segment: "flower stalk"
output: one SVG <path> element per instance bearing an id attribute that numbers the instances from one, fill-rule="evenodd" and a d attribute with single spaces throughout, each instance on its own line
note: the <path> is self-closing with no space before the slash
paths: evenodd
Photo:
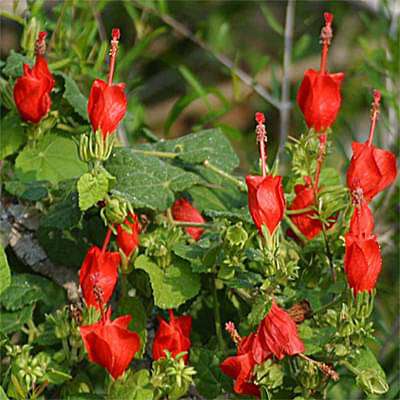
<path id="1" fill-rule="evenodd" d="M 374 134 L 376 125 L 379 115 L 380 111 L 380 107 L 381 95 L 380 91 L 376 90 L 374 90 L 372 106 L 371 111 L 371 121 L 369 135 L 368 142 L 368 146 L 371 146 L 373 141 Z"/>

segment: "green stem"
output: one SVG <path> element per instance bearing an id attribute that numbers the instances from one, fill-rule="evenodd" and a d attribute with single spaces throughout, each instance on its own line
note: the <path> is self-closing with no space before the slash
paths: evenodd
<path id="1" fill-rule="evenodd" d="M 179 154 L 178 153 L 170 152 L 154 151 L 146 150 L 142 150 L 135 149 L 131 150 L 135 153 L 137 153 L 142 154 L 148 156 L 152 156 L 162 158 L 167 158 L 172 159 L 176 158 Z"/>
<path id="2" fill-rule="evenodd" d="M 322 306 L 318 309 L 312 312 L 312 315 L 315 315 L 321 313 L 321 312 L 326 310 L 337 303 L 342 299 L 342 294 L 341 294 L 336 297 L 330 302 Z"/>
<path id="3" fill-rule="evenodd" d="M 355 375 L 359 375 L 360 371 L 355 367 L 348 362 L 347 360 L 341 360 L 340 363 L 341 364 L 344 366 Z"/>
<path id="4" fill-rule="evenodd" d="M 76 132 L 76 129 L 72 127 L 62 123 L 58 123 L 56 126 L 56 128 L 61 129 L 59 130 L 63 130 L 67 132 L 74 133 Z"/>
<path id="5" fill-rule="evenodd" d="M 127 284 L 127 274 L 123 273 L 121 275 L 121 299 L 122 299 L 126 298 L 127 294 L 128 285 Z"/>
<path id="6" fill-rule="evenodd" d="M 213 296 L 214 310 L 215 328 L 219 346 L 221 350 L 225 350 L 225 343 L 223 338 L 222 329 L 222 325 L 220 311 L 220 305 L 218 300 L 216 283 L 216 279 L 214 278 L 212 283 L 213 289 Z"/>
<path id="7" fill-rule="evenodd" d="M 236 178 L 230 174 L 224 171 L 212 164 L 207 160 L 203 161 L 203 166 L 207 168 L 221 176 L 237 185 L 240 190 L 244 192 L 247 192 L 247 186 L 240 180 Z"/>
<path id="8" fill-rule="evenodd" d="M 299 230 L 295 224 L 291 221 L 289 217 L 285 215 L 284 218 L 285 221 L 293 231 L 298 238 L 305 244 L 309 241 L 308 240 Z"/>
<path id="9" fill-rule="evenodd" d="M 62 339 L 62 344 L 63 350 L 65 354 L 66 359 L 69 360 L 70 360 L 70 350 L 67 339 L 65 338 Z"/>
<path id="10" fill-rule="evenodd" d="M 193 222 L 175 221 L 176 220 L 172 221 L 172 223 L 177 226 L 188 227 L 212 227 L 213 225 L 214 224 L 208 223 L 199 223 Z"/>
<path id="11" fill-rule="evenodd" d="M 330 268 L 333 282 L 336 282 L 337 278 L 336 273 L 332 259 L 333 256 L 330 248 L 328 239 L 326 231 L 325 225 L 326 224 L 322 223 L 322 230 L 325 244 L 326 250 L 327 255 Z"/>
<path id="12" fill-rule="evenodd" d="M 288 210 L 288 208 L 285 212 L 285 214 L 290 215 L 296 215 L 305 213 L 311 211 L 315 211 L 315 208 L 313 207 L 306 207 L 308 208 L 293 210 Z"/>

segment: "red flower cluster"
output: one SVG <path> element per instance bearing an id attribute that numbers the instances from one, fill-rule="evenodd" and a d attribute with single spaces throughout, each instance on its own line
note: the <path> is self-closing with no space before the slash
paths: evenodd
<path id="1" fill-rule="evenodd" d="M 80 332 L 86 349 L 88 353 L 89 360 L 106 368 L 113 378 L 116 379 L 123 374 L 136 353 L 140 348 L 140 340 L 137 334 L 128 330 L 131 316 L 127 315 L 119 317 L 113 321 L 110 320 L 111 308 L 106 309 L 108 303 L 111 298 L 118 279 L 118 270 L 121 260 L 119 252 L 110 252 L 106 250 L 112 233 L 111 229 L 109 229 L 101 249 L 96 246 L 90 248 L 83 262 L 80 272 L 80 283 L 84 299 L 87 306 L 93 306 L 100 310 L 102 315 L 101 320 L 91 325 L 80 326 Z M 136 215 L 131 214 L 125 222 L 131 229 L 131 233 L 125 231 L 119 225 L 117 229 L 117 243 L 128 258 L 138 245 L 140 226 Z"/>
<path id="2" fill-rule="evenodd" d="M 193 206 L 191 204 L 188 200 L 182 198 L 176 200 L 173 205 L 171 209 L 174 220 L 182 222 L 202 223 L 206 222 L 199 211 Z M 198 227 L 186 227 L 185 230 L 187 234 L 191 236 L 195 240 L 199 240 L 205 229 Z"/>
<path id="3" fill-rule="evenodd" d="M 174 317 L 173 310 L 169 310 L 169 315 L 170 319 L 169 323 L 165 320 L 159 317 L 159 326 L 155 335 L 153 346 L 153 360 L 157 360 L 165 357 L 165 350 L 169 351 L 173 357 L 183 352 L 188 352 L 191 346 L 190 335 L 192 320 L 191 316 L 186 316 Z M 184 359 L 187 364 L 189 355 L 185 353 Z"/>
<path id="4" fill-rule="evenodd" d="M 54 80 L 52 75 L 48 68 L 47 62 L 44 56 L 45 50 L 45 44 L 46 32 L 40 32 L 36 44 L 36 59 L 35 64 L 31 69 L 28 64 L 23 64 L 23 75 L 16 80 L 13 91 L 15 104 L 20 115 L 23 120 L 34 123 L 38 123 L 50 111 L 51 105 L 50 93 L 54 86 Z"/>
<path id="5" fill-rule="evenodd" d="M 230 357 L 223 361 L 220 367 L 223 373 L 235 379 L 234 391 L 239 394 L 244 394 L 260 396 L 259 388 L 253 382 L 252 376 L 254 368 L 256 364 L 261 364 L 268 359 L 274 357 L 280 360 L 287 356 L 292 356 L 304 352 L 304 345 L 298 335 L 297 328 L 295 323 L 286 311 L 277 306 L 274 300 L 270 310 L 259 325 L 257 331 L 242 339 L 239 336 L 231 324 L 227 326 L 234 340 L 239 341 L 238 348 L 236 356 Z"/>
<path id="6" fill-rule="evenodd" d="M 101 130 L 104 139 L 108 135 L 114 132 L 125 115 L 127 107 L 127 99 L 124 90 L 126 85 L 122 83 L 116 84 L 112 83 L 114 72 L 116 55 L 118 47 L 118 42 L 120 37 L 120 33 L 119 29 L 112 29 L 112 36 L 110 58 L 110 69 L 108 82 L 98 79 L 93 82 L 89 96 L 88 107 L 88 113 L 92 126 L 94 132 Z"/>
<path id="7" fill-rule="evenodd" d="M 94 324 L 80 327 L 80 331 L 84 345 L 88 353 L 89 360 L 102 366 L 107 369 L 111 376 L 116 379 L 121 376 L 128 367 L 135 354 L 140 350 L 140 339 L 137 333 L 132 332 L 128 330 L 128 326 L 131 320 L 131 315 L 122 316 L 112 321 L 110 320 L 111 310 L 109 308 L 104 317 L 98 322 Z"/>
<path id="8" fill-rule="evenodd" d="M 331 26 L 333 19 L 333 15 L 329 13 L 324 13 L 325 23 L 326 23 L 321 32 L 321 37 L 323 45 L 321 60 L 320 71 L 316 71 L 312 69 L 307 70 L 298 92 L 297 99 L 298 104 L 304 115 L 308 127 L 313 128 L 318 132 L 326 131 L 334 122 L 341 105 L 341 98 L 340 89 L 341 83 L 344 77 L 344 73 L 329 74 L 326 69 L 328 50 L 332 37 L 332 30 Z"/>
<path id="9" fill-rule="evenodd" d="M 260 235 L 263 235 L 262 226 L 266 226 L 271 236 L 273 235 L 277 227 L 283 218 L 285 209 L 285 201 L 281 176 L 266 175 L 266 151 L 265 146 L 266 140 L 265 117 L 263 113 L 257 112 L 255 117 L 257 124 L 256 130 L 257 140 L 260 146 L 260 155 L 262 166 L 262 176 L 256 176 L 250 175 L 246 176 L 246 182 L 248 189 L 248 204 L 250 213 Z"/>
<path id="10" fill-rule="evenodd" d="M 393 183 L 397 174 L 396 160 L 394 154 L 386 150 L 376 148 L 372 143 L 380 105 L 381 95 L 379 91 L 375 91 L 372 107 L 371 124 L 368 141 L 364 143 L 352 143 L 353 154 L 347 174 L 347 184 L 352 194 L 355 205 L 355 209 L 351 220 L 349 232 L 345 235 L 345 244 L 346 248 L 344 262 L 348 283 L 355 293 L 374 289 L 382 267 L 382 259 L 379 245 L 376 237 L 373 233 L 374 225 L 373 216 L 368 204 L 377 194 Z"/>

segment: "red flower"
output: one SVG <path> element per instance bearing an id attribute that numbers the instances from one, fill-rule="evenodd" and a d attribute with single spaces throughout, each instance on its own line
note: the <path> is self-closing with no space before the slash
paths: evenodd
<path id="1" fill-rule="evenodd" d="M 322 222 L 315 218 L 318 215 L 316 211 L 312 210 L 299 214 L 290 215 L 290 218 L 302 234 L 310 240 L 320 233 L 322 229 Z M 294 186 L 296 195 L 289 209 L 290 210 L 299 210 L 311 207 L 311 206 L 315 205 L 315 200 L 314 191 L 312 187 L 310 177 L 304 177 L 305 185 L 299 184 Z"/>
<path id="2" fill-rule="evenodd" d="M 101 308 L 108 302 L 111 297 L 118 278 L 118 267 L 120 263 L 120 256 L 118 252 L 110 252 L 106 251 L 103 253 L 101 249 L 96 246 L 92 246 L 89 250 L 83 262 L 80 272 L 80 283 L 85 301 L 88 306 L 93 306 L 97 308 Z"/>
<path id="3" fill-rule="evenodd" d="M 140 350 L 140 339 L 137 333 L 132 332 L 127 329 L 132 317 L 129 315 L 122 316 L 112 321 L 110 319 L 111 310 L 110 308 L 104 318 L 95 324 L 80 327 L 80 333 L 90 361 L 98 364 L 106 368 L 113 378 L 116 379 L 123 374 L 128 367 L 135 354 Z"/>
<path id="4" fill-rule="evenodd" d="M 279 224 L 283 217 L 285 209 L 285 200 L 282 185 L 282 177 L 269 175 L 264 177 L 260 176 L 250 176 L 246 176 L 246 182 L 248 189 L 248 198 L 249 210 L 254 222 L 258 229 L 260 234 L 262 234 L 262 225 L 266 225 L 271 235 L 273 235 L 278 224 Z"/>
<path id="5" fill-rule="evenodd" d="M 175 317 L 172 310 L 169 310 L 170 321 L 169 323 L 160 317 L 159 318 L 159 326 L 155 335 L 153 346 L 153 360 L 157 360 L 161 358 L 165 357 L 165 350 L 169 351 L 173 357 L 182 352 L 188 352 L 191 346 L 190 335 L 192 320 L 191 316 L 185 316 Z M 184 357 L 185 362 L 187 363 L 189 357 L 187 353 Z"/>
<path id="6" fill-rule="evenodd" d="M 222 362 L 220 366 L 221 371 L 226 375 L 234 379 L 235 380 L 234 387 L 235 393 L 243 395 L 250 395 L 260 397 L 260 390 L 252 381 L 253 369 L 256 364 L 252 351 L 254 345 L 256 334 L 253 333 L 248 336 L 243 338 L 239 344 L 236 356 L 229 357 Z"/>
<path id="7" fill-rule="evenodd" d="M 370 209 L 365 201 L 361 200 L 355 207 L 350 224 L 350 230 L 345 236 L 345 253 L 344 264 L 349 286 L 353 289 L 355 294 L 364 291 L 371 291 L 376 285 L 377 280 L 381 270 L 382 262 L 379 245 L 376 238 L 373 234 L 374 224 L 374 219 Z"/>
<path id="8" fill-rule="evenodd" d="M 88 106 L 88 113 L 92 125 L 93 131 L 101 130 L 104 139 L 108 134 L 112 134 L 117 129 L 118 125 L 125 115 L 127 107 L 127 100 L 124 92 L 125 84 L 121 83 L 108 85 L 104 80 L 96 79 L 92 85 L 89 97 Z"/>
<path id="9" fill-rule="evenodd" d="M 397 174 L 396 159 L 394 154 L 386 150 L 380 149 L 369 143 L 364 143 L 352 142 L 353 155 L 347 173 L 347 185 L 352 192 L 360 188 L 363 192 L 363 196 L 367 201 L 371 201 L 377 194 L 393 183 Z"/>
<path id="10" fill-rule="evenodd" d="M 23 75 L 17 79 L 14 88 L 14 101 L 22 119 L 29 122 L 38 123 L 50 110 L 51 104 L 50 93 L 54 85 L 54 80 L 48 68 L 46 59 L 42 55 L 37 55 L 35 64 L 31 69 L 28 64 L 23 64 Z"/>
<path id="11" fill-rule="evenodd" d="M 261 322 L 258 328 L 256 338 L 255 336 L 256 345 L 253 344 L 253 349 L 256 348 L 256 351 L 253 350 L 253 355 L 256 362 L 261 363 L 267 358 L 269 358 L 271 353 L 277 358 L 281 359 L 288 355 L 290 356 L 304 352 L 304 345 L 298 335 L 296 324 L 289 315 L 288 313 L 279 307 L 273 302 L 270 310 L 266 316 Z"/>
<path id="12" fill-rule="evenodd" d="M 353 290 L 355 295 L 359 292 L 366 291 L 370 291 L 375 288 L 377 280 L 381 270 L 382 264 L 382 260 L 379 245 L 375 236 L 371 236 L 365 240 L 349 233 L 345 237 L 345 256 L 344 261 L 345 271 L 349 285 Z"/>
<path id="13" fill-rule="evenodd" d="M 333 20 L 333 15 L 329 13 L 324 13 L 325 25 L 321 31 L 321 41 L 323 46 L 321 56 L 320 71 L 310 69 L 306 71 L 297 95 L 297 102 L 304 115 L 307 124 L 309 128 L 313 128 L 318 132 L 325 132 L 334 122 L 341 105 L 340 85 L 344 77 L 344 73 L 329 74 L 327 71 L 327 63 L 328 51 L 333 34 L 331 25 Z"/>
<path id="14" fill-rule="evenodd" d="M 197 209 L 191 205 L 189 201 L 183 198 L 176 200 L 171 209 L 174 220 L 184 222 L 205 223 L 205 220 Z M 204 228 L 192 227 L 185 228 L 186 233 L 190 235 L 194 240 L 199 240 L 204 231 Z"/>
<path id="15" fill-rule="evenodd" d="M 341 98 L 340 89 L 341 83 L 344 77 L 344 73 L 340 73 L 330 74 L 325 72 L 321 72 L 310 69 L 305 72 L 304 77 L 297 95 L 297 102 L 304 115 L 308 127 L 313 128 L 318 132 L 324 131 L 332 125 L 335 120 L 341 105 Z"/>
<path id="16" fill-rule="evenodd" d="M 125 225 L 131 229 L 131 233 L 128 232 L 120 225 L 117 226 L 117 238 L 116 238 L 118 246 L 119 246 L 128 258 L 129 258 L 131 254 L 135 251 L 139 244 L 139 236 L 141 229 L 137 216 L 135 214 L 131 214 L 124 222 L 124 226 Z"/>

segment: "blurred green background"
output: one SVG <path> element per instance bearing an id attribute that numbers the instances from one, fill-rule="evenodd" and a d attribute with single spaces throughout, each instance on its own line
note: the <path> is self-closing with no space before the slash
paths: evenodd
<path id="1" fill-rule="evenodd" d="M 257 158 L 254 130 L 254 112 L 261 111 L 267 115 L 269 163 L 279 154 L 282 172 L 287 172 L 287 159 L 283 149 L 278 151 L 280 141 L 283 145 L 288 136 L 298 137 L 306 128 L 300 111 L 295 102 L 296 93 L 305 69 L 319 67 L 320 48 L 319 35 L 323 22 L 323 11 L 334 13 L 334 37 L 329 56 L 329 71 L 334 72 L 345 71 L 342 108 L 331 135 L 333 146 L 326 163 L 340 170 L 344 176 L 351 152 L 352 140 L 365 141 L 369 127 L 369 111 L 373 88 L 380 89 L 383 94 L 383 106 L 374 143 L 398 154 L 400 117 L 400 3 L 396 1 L 371 0 L 355 1 L 187 1 L 79 1 L 22 1 L 2 0 L 0 4 L 1 26 L 0 58 L 4 61 L 11 51 L 34 51 L 26 45 L 34 39 L 22 35 L 24 25 L 28 25 L 28 33 L 46 29 L 49 33 L 48 56 L 52 68 L 72 75 L 78 82 L 82 92 L 87 95 L 94 77 L 104 78 L 108 72 L 106 61 L 111 28 L 118 27 L 122 30 L 115 82 L 125 82 L 129 103 L 127 116 L 119 133 L 121 142 L 131 145 L 152 133 L 160 137 L 175 137 L 202 128 L 219 126 L 235 147 L 241 159 L 240 173 L 244 173 L 254 166 Z M 377 234 L 384 254 L 383 272 L 379 280 L 375 311 L 376 341 L 375 350 L 388 375 L 392 396 L 400 391 L 399 332 L 399 224 L 398 185 L 393 185 L 374 202 Z M 286 68 L 283 67 L 286 50 Z M 354 399 L 362 396 L 355 392 Z"/>

